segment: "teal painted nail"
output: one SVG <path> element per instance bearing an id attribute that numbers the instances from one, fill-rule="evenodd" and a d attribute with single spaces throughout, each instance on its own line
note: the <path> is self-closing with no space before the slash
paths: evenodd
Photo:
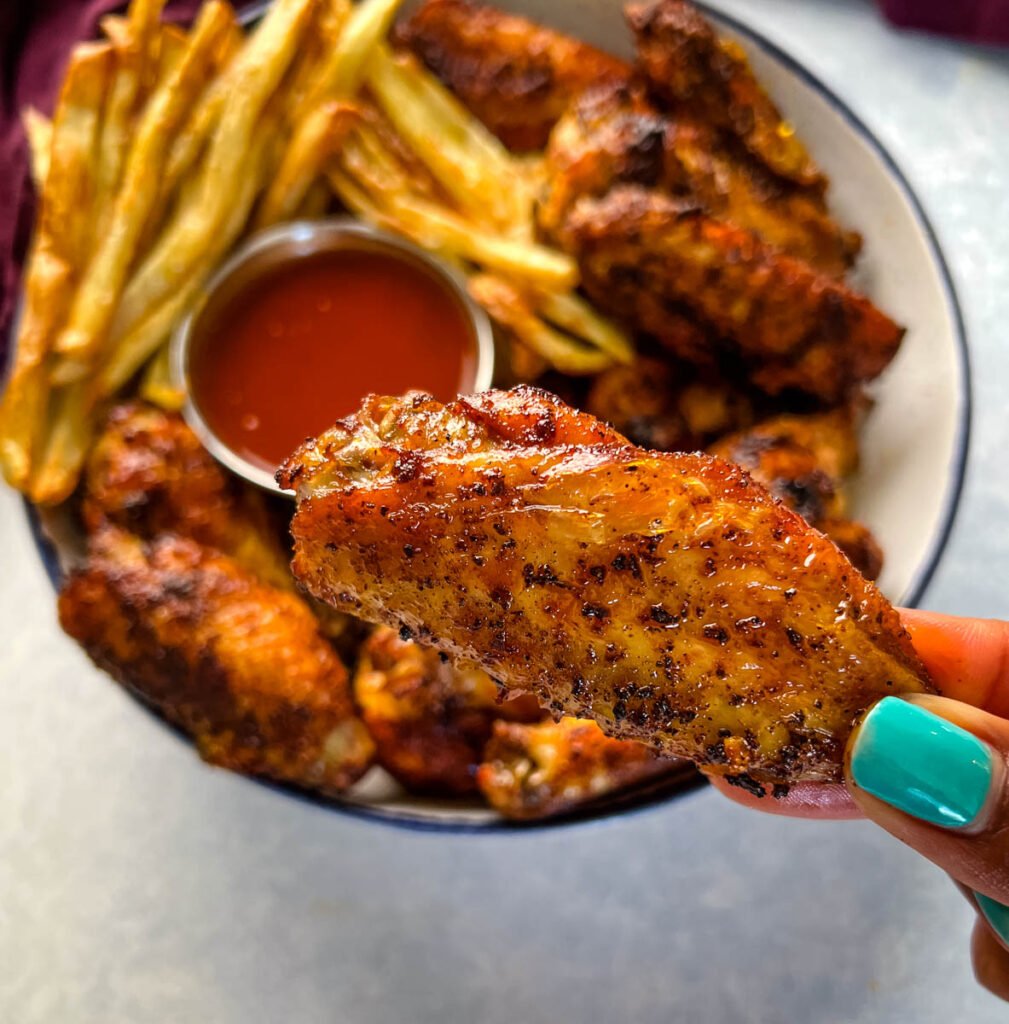
<path id="1" fill-rule="evenodd" d="M 974 895 L 979 908 L 988 923 L 1003 942 L 1009 944 L 1009 907 L 975 891 Z"/>
<path id="2" fill-rule="evenodd" d="M 974 735 L 917 705 L 895 697 L 887 697 L 874 706 L 862 722 L 851 757 L 851 772 L 857 785 L 886 803 L 918 819 L 947 828 L 958 828 L 970 824 L 980 813 L 991 786 L 994 763 L 992 750 Z"/>

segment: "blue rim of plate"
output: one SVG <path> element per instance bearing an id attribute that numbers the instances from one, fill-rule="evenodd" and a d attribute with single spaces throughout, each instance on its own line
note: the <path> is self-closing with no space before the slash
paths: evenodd
<path id="1" fill-rule="evenodd" d="M 927 241 L 929 251 L 941 279 L 945 300 L 954 328 L 960 372 L 960 388 L 955 447 L 950 469 L 951 481 L 941 519 L 927 553 L 901 600 L 902 605 L 916 608 L 930 582 L 950 538 L 965 481 L 970 441 L 972 405 L 972 374 L 965 324 L 952 278 L 935 231 L 917 195 L 895 160 L 866 124 L 835 92 L 775 43 L 737 19 L 709 5 L 694 1 L 698 8 L 765 51 L 830 104 L 874 152 L 901 191 Z M 496 819 L 480 822 L 443 817 L 438 818 L 328 798 L 289 785 L 246 775 L 248 780 L 279 793 L 346 816 L 410 831 L 473 834 L 529 832 L 590 823 L 602 824 L 609 819 L 650 810 L 706 785 L 701 775 L 692 769 L 685 772 L 673 771 L 669 776 L 621 791 L 608 798 L 544 820 L 520 821 Z M 32 535 L 51 583 L 58 590 L 63 576 L 56 551 L 44 532 L 36 509 L 26 498 L 24 502 Z M 191 741 L 137 694 L 137 702 L 191 748 Z M 269 5 L 269 0 L 244 9 L 240 17 L 243 24 L 255 22 Z"/>

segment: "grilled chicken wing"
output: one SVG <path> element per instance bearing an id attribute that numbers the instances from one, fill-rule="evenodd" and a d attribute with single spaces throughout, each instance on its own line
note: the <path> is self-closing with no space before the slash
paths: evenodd
<path id="1" fill-rule="evenodd" d="M 711 453 L 740 465 L 773 494 L 834 540 L 867 579 L 877 578 L 883 565 L 883 552 L 867 527 L 848 518 L 842 479 L 855 470 L 858 458 L 857 438 L 852 410 L 843 407 L 825 413 L 805 415 L 780 415 L 761 422 L 752 428 L 721 439 L 709 449 Z"/>
<path id="2" fill-rule="evenodd" d="M 458 95 L 465 105 L 512 150 L 542 150 L 552 127 L 574 97 L 594 83 L 624 81 L 630 77 L 630 67 L 622 61 L 573 38 L 503 11 L 461 0 L 427 0 L 398 30 L 397 41 L 413 50 L 434 74 Z"/>
<path id="3" fill-rule="evenodd" d="M 247 489 L 212 458 L 180 416 L 141 402 L 128 402 L 113 408 L 87 462 L 82 514 L 87 531 L 95 532 L 105 525 L 113 525 L 149 540 L 165 533 L 175 533 L 224 552 L 269 583 L 290 588 L 292 581 L 287 558 L 260 494 Z"/>
<path id="4" fill-rule="evenodd" d="M 831 405 L 842 401 L 858 383 L 879 375 L 898 350 L 904 331 L 862 296 L 842 284 L 763 244 L 755 235 L 711 218 L 692 206 L 635 186 L 619 186 L 599 200 L 579 199 L 567 221 L 568 240 L 581 266 L 584 287 L 599 306 L 661 338 L 670 313 L 685 307 L 719 339 L 704 353 L 691 344 L 678 354 L 687 361 L 721 363 L 745 368 L 753 385 L 773 396 L 798 390 Z"/>
<path id="5" fill-rule="evenodd" d="M 626 9 L 627 20 L 636 37 L 638 64 L 653 89 L 663 98 L 692 111 L 701 118 L 734 134 L 750 153 L 778 175 L 805 187 L 822 188 L 826 181 L 792 128 L 784 119 L 752 73 L 743 49 L 732 41 L 721 39 L 693 5 L 683 0 L 660 0 L 654 3 L 632 3 Z"/>
<path id="6" fill-rule="evenodd" d="M 361 411 L 300 448 L 277 474 L 282 485 L 297 491 L 294 571 L 315 595 L 366 619 L 401 627 L 456 658 L 478 663 L 509 691 L 533 691 L 554 713 L 593 718 L 611 737 L 645 741 L 663 754 L 688 757 L 722 774 L 773 783 L 840 779 L 844 744 L 858 713 L 882 695 L 927 690 L 930 683 L 894 610 L 830 542 L 738 468 L 709 456 L 649 452 L 633 446 L 613 430 L 536 389 L 521 387 L 511 392 L 488 392 L 443 405 L 426 395 L 366 399 Z"/>
<path id="7" fill-rule="evenodd" d="M 660 112 L 637 87 L 617 85 L 592 88 L 574 103 L 552 131 L 548 146 L 548 194 L 538 217 L 545 233 L 563 242 L 565 216 L 579 196 L 601 196 L 616 184 L 640 184 L 672 196 L 688 198 L 705 211 L 737 227 L 751 231 L 768 244 L 808 262 L 823 273 L 839 277 L 850 267 L 862 241 L 856 233 L 843 230 L 829 214 L 822 194 L 799 188 L 773 175 L 744 152 L 735 151 L 716 129 L 685 112 Z"/>
<path id="8" fill-rule="evenodd" d="M 150 543 L 108 526 L 92 537 L 87 567 L 69 577 L 58 600 L 62 628 L 82 645 L 94 662 L 159 709 L 170 720 L 193 736 L 205 760 L 239 772 L 262 775 L 328 793 L 341 791 L 361 776 L 371 762 L 373 743 L 354 712 L 347 673 L 304 602 L 295 595 L 263 583 L 231 558 L 191 541 L 167 535 Z"/>
<path id="9" fill-rule="evenodd" d="M 557 815 L 622 788 L 682 768 L 685 762 L 660 757 L 653 750 L 637 742 L 608 738 L 593 721 L 564 717 L 560 721 L 525 724 L 501 721 L 494 722 L 492 737 L 486 748 L 485 759 L 477 771 L 477 782 L 480 790 L 491 806 L 504 816 L 516 819 L 533 819 Z"/>
<path id="10" fill-rule="evenodd" d="M 377 761 L 410 791 L 427 794 L 460 795 L 476 792 L 476 772 L 496 719 L 531 722 L 543 717 L 538 705 L 528 694 L 502 703 L 496 686 L 482 669 L 452 664 L 438 652 L 401 639 L 395 630 L 380 626 L 362 647 L 354 682 L 354 693 L 364 721 L 376 745 Z"/>
<path id="11" fill-rule="evenodd" d="M 209 454 L 181 416 L 136 400 L 113 407 L 90 455 L 85 472 L 82 516 L 86 530 L 92 534 L 108 524 L 150 541 L 166 533 L 188 538 L 227 554 L 266 583 L 289 591 L 296 589 L 287 554 L 263 496 L 228 473 Z M 357 628 L 350 618 L 314 601 L 309 603 L 328 637 L 343 644 L 352 639 Z"/>

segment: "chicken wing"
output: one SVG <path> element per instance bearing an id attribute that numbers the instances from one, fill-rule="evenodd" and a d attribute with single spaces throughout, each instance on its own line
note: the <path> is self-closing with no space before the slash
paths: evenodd
<path id="1" fill-rule="evenodd" d="M 840 779 L 844 744 L 858 714 L 881 695 L 928 690 L 930 683 L 894 610 L 830 541 L 777 501 L 743 471 L 711 456 L 649 452 L 632 446 L 615 431 L 536 388 L 520 387 L 510 392 L 491 391 L 443 405 L 425 395 L 366 399 L 361 411 L 300 448 L 277 474 L 282 486 L 296 490 L 294 572 L 316 596 L 371 621 L 399 627 L 457 659 L 477 663 L 509 691 L 532 691 L 555 714 L 593 718 L 608 735 L 647 742 L 662 754 L 688 757 L 722 774 L 773 783 Z"/>
<path id="2" fill-rule="evenodd" d="M 693 206 L 635 186 L 619 186 L 599 200 L 579 199 L 566 223 L 570 247 L 579 260 L 585 289 L 600 307 L 659 337 L 667 327 L 667 316 L 685 307 L 696 319 L 708 325 L 717 340 L 705 354 L 691 344 L 678 354 L 686 360 L 744 368 L 754 386 L 773 396 L 798 390 L 828 404 L 841 403 L 858 383 L 876 377 L 895 356 L 904 331 L 866 299 L 843 284 L 763 244 L 755 235 L 711 218 Z"/>
<path id="3" fill-rule="evenodd" d="M 397 31 L 397 41 L 411 49 L 495 135 L 513 150 L 542 150 L 552 127 L 572 99 L 593 83 L 626 81 L 632 72 L 628 64 L 580 41 L 517 16 L 462 0 L 427 0 Z"/>
<path id="4" fill-rule="evenodd" d="M 601 196 L 616 184 L 639 184 L 677 197 L 688 198 L 713 216 L 754 233 L 769 245 L 806 261 L 823 273 L 840 277 L 851 265 L 862 241 L 857 233 L 843 230 L 829 214 L 823 196 L 781 180 L 743 152 L 735 152 L 716 129 L 686 113 L 659 112 L 637 87 L 616 85 L 593 88 L 578 99 L 556 124 L 548 143 L 548 192 L 538 218 L 545 233 L 563 243 L 565 216 L 579 196 Z"/>
<path id="5" fill-rule="evenodd" d="M 625 15 L 636 38 L 638 64 L 653 89 L 663 98 L 685 108 L 738 138 L 748 151 L 777 175 L 813 189 L 824 187 L 824 177 L 789 124 L 754 77 L 742 47 L 732 41 L 720 38 L 699 11 L 686 0 L 660 0 L 656 2 L 628 4 Z"/>
<path id="6" fill-rule="evenodd" d="M 658 358 L 643 356 L 630 365 L 614 367 L 601 373 L 594 379 L 584 404 L 585 410 L 612 426 L 637 446 L 666 451 L 702 449 L 720 436 L 747 426 L 754 420 L 753 401 L 743 390 L 726 381 L 715 378 L 698 378 L 688 367 L 676 366 Z"/>
<path id="7" fill-rule="evenodd" d="M 279 530 L 262 495 L 228 473 L 213 459 L 181 416 L 136 400 L 113 407 L 93 448 L 85 470 L 82 516 L 86 530 L 91 534 L 110 524 L 150 541 L 166 533 L 188 538 L 227 554 L 267 584 L 294 591 L 295 585 Z M 343 645 L 352 639 L 357 628 L 350 618 L 314 601 L 310 603 L 327 636 Z"/>
<path id="8" fill-rule="evenodd" d="M 525 724 L 495 721 L 484 759 L 477 772 L 477 783 L 482 794 L 491 806 L 504 816 L 515 819 L 533 819 L 557 815 L 631 785 L 683 768 L 685 762 L 661 757 L 643 744 L 608 738 L 593 721 L 564 717 L 560 721 Z"/>
<path id="9" fill-rule="evenodd" d="M 380 626 L 363 645 L 354 681 L 354 694 L 364 722 L 376 745 L 377 761 L 410 791 L 423 794 L 462 795 L 476 792 L 476 772 L 495 720 L 502 718 L 529 723 L 543 717 L 537 702 L 528 695 L 501 703 L 497 686 L 480 668 L 452 664 L 438 652 L 401 639 L 395 630 Z"/>
<path id="10" fill-rule="evenodd" d="M 374 745 L 354 712 L 347 673 L 304 602 L 294 594 L 265 584 L 231 558 L 191 541 L 167 535 L 148 543 L 110 526 L 93 536 L 87 566 L 69 577 L 59 597 L 60 621 L 65 631 L 82 645 L 94 662 L 146 700 L 193 737 L 205 760 L 239 772 L 262 775 L 326 793 L 339 793 L 361 776 L 371 762 Z"/>
<path id="11" fill-rule="evenodd" d="M 850 409 L 843 407 L 824 413 L 805 415 L 782 415 L 770 418 L 749 429 L 723 438 L 709 448 L 711 453 L 740 465 L 773 494 L 817 528 L 832 538 L 867 579 L 877 579 L 883 564 L 882 550 L 866 526 L 848 518 L 842 479 L 855 470 L 858 461 L 857 439 L 854 418 Z"/>

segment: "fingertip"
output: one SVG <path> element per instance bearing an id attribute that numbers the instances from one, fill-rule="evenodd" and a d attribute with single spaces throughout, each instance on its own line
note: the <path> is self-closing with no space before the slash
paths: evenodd
<path id="1" fill-rule="evenodd" d="M 977 982 L 998 997 L 1009 1001 L 1009 951 L 1000 943 L 983 918 L 979 917 L 974 927 L 971 942 L 971 952 L 973 969 Z"/>
<path id="2" fill-rule="evenodd" d="M 733 802 L 752 809 L 782 816 L 828 820 L 848 820 L 863 817 L 844 785 L 804 782 L 786 786 L 767 785 L 758 787 L 749 784 L 744 788 L 734 784 L 724 777 L 709 776 L 709 780 L 715 789 Z"/>

